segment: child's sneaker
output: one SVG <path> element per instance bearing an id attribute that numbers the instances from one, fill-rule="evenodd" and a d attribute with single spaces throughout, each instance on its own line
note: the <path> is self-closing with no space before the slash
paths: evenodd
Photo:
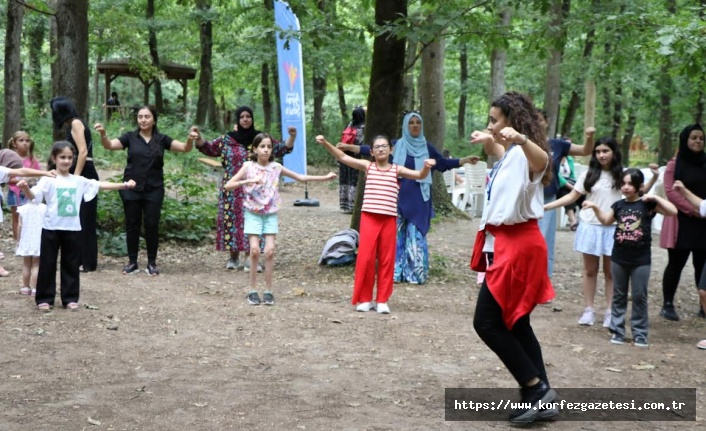
<path id="1" fill-rule="evenodd" d="M 20 294 L 23 295 L 30 295 L 32 289 L 28 287 L 22 287 L 20 290 Z"/>
<path id="2" fill-rule="evenodd" d="M 618 334 L 613 334 L 611 338 L 611 343 L 614 344 L 619 345 L 623 345 L 624 343 L 624 337 Z"/>
<path id="3" fill-rule="evenodd" d="M 157 268 L 156 264 L 148 264 L 148 266 L 146 270 L 146 273 L 150 276 L 158 276 L 160 273 L 158 267 Z"/>
<path id="4" fill-rule="evenodd" d="M 129 262 L 123 269 L 122 273 L 125 275 L 129 275 L 138 273 L 139 271 L 138 264 L 135 262 Z"/>
<path id="5" fill-rule="evenodd" d="M 611 310 L 606 310 L 604 316 L 603 327 L 605 328 L 609 328 L 611 324 Z"/>
<path id="6" fill-rule="evenodd" d="M 634 345 L 637 347 L 645 348 L 649 346 L 647 339 L 644 335 L 638 335 L 634 337 Z"/>
<path id="7" fill-rule="evenodd" d="M 260 298 L 257 292 L 258 291 L 252 291 L 248 293 L 246 297 L 249 304 L 252 305 L 260 305 L 261 303 Z"/>
<path id="8" fill-rule="evenodd" d="M 366 312 L 370 310 L 371 310 L 372 306 L 370 302 L 362 302 L 364 303 L 359 303 L 356 307 L 356 311 L 361 312 Z"/>
<path id="9" fill-rule="evenodd" d="M 226 269 L 233 270 L 238 268 L 239 266 L 239 259 L 235 258 L 230 258 L 227 263 L 226 265 Z"/>
<path id="10" fill-rule="evenodd" d="M 272 292 L 268 291 L 265 291 L 263 294 L 263 301 L 264 305 L 273 305 L 275 304 L 275 300 L 273 295 Z"/>
<path id="11" fill-rule="evenodd" d="M 588 326 L 593 326 L 595 321 L 595 316 L 594 311 L 592 307 L 586 307 L 581 317 L 578 322 L 579 325 Z"/>
<path id="12" fill-rule="evenodd" d="M 376 306 L 377 313 L 382 314 L 390 314 L 390 309 L 387 303 L 378 303 Z"/>
<path id="13" fill-rule="evenodd" d="M 247 259 L 244 264 L 244 272 L 250 272 L 250 261 L 251 260 Z M 263 272 L 263 268 L 261 264 L 259 263 L 258 262 L 257 271 L 258 273 L 262 273 Z"/>

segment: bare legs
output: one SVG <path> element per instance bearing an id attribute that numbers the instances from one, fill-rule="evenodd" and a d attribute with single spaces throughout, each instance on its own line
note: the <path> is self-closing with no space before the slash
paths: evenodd
<path id="1" fill-rule="evenodd" d="M 273 273 L 274 269 L 275 235 L 269 234 L 264 235 L 265 239 L 264 258 L 265 262 L 265 282 L 266 290 L 271 290 L 272 286 Z M 257 290 L 257 266 L 261 257 L 260 246 L 260 239 L 259 235 L 248 235 L 250 246 L 250 264 L 252 269 L 250 273 L 250 285 L 252 290 Z"/>
<path id="2" fill-rule="evenodd" d="M 597 278 L 601 257 L 582 253 L 584 266 L 583 273 L 583 294 L 585 307 L 594 307 L 595 296 L 597 288 Z M 605 291 L 606 309 L 610 309 L 613 295 L 613 281 L 612 277 L 610 256 L 602 256 L 605 281 Z"/>

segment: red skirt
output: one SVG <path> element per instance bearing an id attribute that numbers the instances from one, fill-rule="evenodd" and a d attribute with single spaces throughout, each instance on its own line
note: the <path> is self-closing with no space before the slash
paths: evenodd
<path id="1" fill-rule="evenodd" d="M 502 309 L 504 323 L 508 329 L 512 329 L 516 321 L 523 316 L 529 314 L 537 304 L 545 303 L 553 299 L 555 294 L 547 273 L 547 264 L 548 260 L 546 243 L 535 219 L 521 224 L 495 226 L 486 224 L 486 230 L 495 237 L 493 264 L 487 268 L 485 279 L 491 293 Z M 480 244 L 481 250 L 474 249 L 473 255 L 482 254 L 482 244 Z M 480 241 L 476 241 L 474 248 L 479 246 Z"/>

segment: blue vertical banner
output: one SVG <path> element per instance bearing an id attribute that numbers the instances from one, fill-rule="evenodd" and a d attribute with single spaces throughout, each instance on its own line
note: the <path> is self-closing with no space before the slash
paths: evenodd
<path id="1" fill-rule="evenodd" d="M 300 31 L 299 21 L 286 1 L 274 0 L 275 23 L 278 28 L 289 34 L 284 38 L 281 31 L 276 32 L 276 40 L 278 64 L 281 113 L 282 121 L 282 135 L 285 140 L 289 136 L 288 128 L 294 126 L 297 130 L 297 135 L 292 153 L 284 157 L 284 166 L 289 169 L 300 174 L 306 174 L 306 133 L 304 111 L 304 93 L 301 44 L 297 38 L 293 37 L 291 33 Z"/>

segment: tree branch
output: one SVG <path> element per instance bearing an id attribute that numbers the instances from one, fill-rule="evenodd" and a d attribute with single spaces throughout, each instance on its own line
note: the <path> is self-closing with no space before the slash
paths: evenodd
<path id="1" fill-rule="evenodd" d="M 25 2 L 21 0 L 13 0 L 17 3 L 25 7 L 26 8 L 34 11 L 40 13 L 50 16 L 54 16 L 56 14 L 55 10 L 54 12 L 50 12 L 39 9 L 33 6 L 28 4 Z"/>

